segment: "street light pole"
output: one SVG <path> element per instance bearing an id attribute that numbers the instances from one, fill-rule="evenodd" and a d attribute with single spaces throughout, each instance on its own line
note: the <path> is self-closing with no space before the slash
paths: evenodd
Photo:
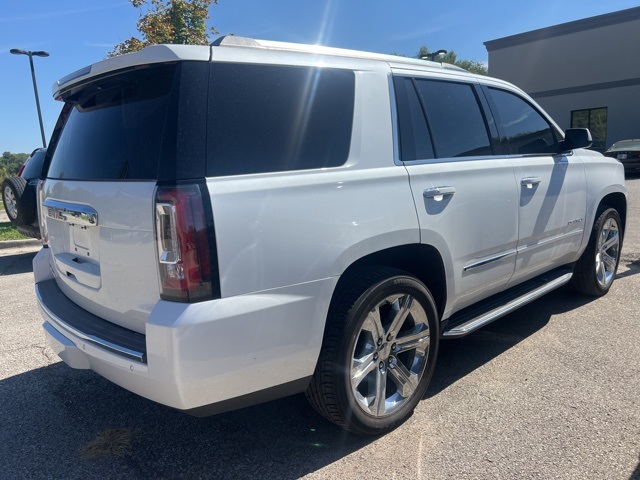
<path id="1" fill-rule="evenodd" d="M 23 54 L 29 57 L 30 66 L 33 84 L 36 103 L 43 146 L 46 148 L 46 142 L 41 111 L 39 100 L 38 92 L 33 61 L 33 56 L 48 57 L 50 53 L 43 51 L 27 51 L 19 49 L 11 49 L 10 53 L 18 55 L 19 54 Z"/>

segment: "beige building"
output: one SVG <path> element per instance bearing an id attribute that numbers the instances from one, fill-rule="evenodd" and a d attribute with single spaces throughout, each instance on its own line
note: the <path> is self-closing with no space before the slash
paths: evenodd
<path id="1" fill-rule="evenodd" d="M 640 7 L 636 7 L 485 42 L 489 55 L 489 74 L 515 84 L 532 96 L 556 121 L 564 129 L 572 127 L 590 127 L 594 140 L 594 148 L 605 149 L 618 140 L 640 137 Z"/>

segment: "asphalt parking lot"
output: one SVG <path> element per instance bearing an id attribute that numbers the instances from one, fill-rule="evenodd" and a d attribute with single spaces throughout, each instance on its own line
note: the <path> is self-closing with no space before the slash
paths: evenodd
<path id="1" fill-rule="evenodd" d="M 640 178 L 628 180 L 630 204 L 625 242 L 617 280 L 608 296 L 593 301 L 561 289 L 463 339 L 443 342 L 433 383 L 411 419 L 396 430 L 381 438 L 355 437 L 324 421 L 311 410 L 302 395 L 208 418 L 194 418 L 133 395 L 88 371 L 71 370 L 46 346 L 33 291 L 31 260 L 35 254 L 34 247 L 0 250 L 0 478 L 309 478 L 318 479 L 493 478 L 640 479 Z"/>

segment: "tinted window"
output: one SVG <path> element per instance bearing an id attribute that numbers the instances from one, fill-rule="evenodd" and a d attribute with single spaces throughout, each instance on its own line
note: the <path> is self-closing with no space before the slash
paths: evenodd
<path id="1" fill-rule="evenodd" d="M 21 176 L 27 180 L 41 177 L 43 164 L 46 154 L 46 149 L 39 149 L 34 151 L 32 156 L 28 158 L 24 169 Z"/>
<path id="2" fill-rule="evenodd" d="M 65 102 L 71 106 L 65 125 L 56 142 L 48 173 L 49 178 L 70 179 L 157 179 L 160 152 L 163 142 L 175 142 L 175 135 L 171 136 L 170 131 L 175 131 L 175 119 L 172 127 L 167 120 L 170 94 L 176 65 L 152 67 L 111 76 L 87 85 L 65 98 Z"/>
<path id="3" fill-rule="evenodd" d="M 402 161 L 408 161 L 434 158 L 434 153 L 431 139 L 426 120 L 419 98 L 414 87 L 412 79 L 404 77 L 397 77 L 394 79 L 396 94 L 396 98 L 398 113 L 400 152 L 400 157 Z"/>
<path id="4" fill-rule="evenodd" d="M 525 100 L 509 92 L 493 88 L 489 88 L 493 102 L 498 123 L 502 127 L 503 143 L 510 154 L 521 154 L 552 153 L 558 151 L 555 135 L 551 126 L 547 120 Z"/>
<path id="5" fill-rule="evenodd" d="M 416 79 L 416 84 L 425 107 L 435 146 L 435 153 L 438 158 L 491 155 L 492 151 L 487 128 L 473 87 L 468 84 L 420 79 Z"/>
<path id="6" fill-rule="evenodd" d="M 299 67 L 216 63 L 211 66 L 207 144 L 207 176 L 215 176 L 332 167 L 344 164 L 348 158 L 353 119 L 355 78 L 353 71 Z"/>

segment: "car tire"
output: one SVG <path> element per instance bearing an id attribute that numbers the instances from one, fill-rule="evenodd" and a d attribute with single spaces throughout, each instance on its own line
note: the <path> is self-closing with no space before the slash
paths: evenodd
<path id="1" fill-rule="evenodd" d="M 598 210 L 587 248 L 574 267 L 574 274 L 572 279 L 574 288 L 580 293 L 592 296 L 601 296 L 607 293 L 613 284 L 620 258 L 622 243 L 622 224 L 618 212 L 613 208 L 603 206 Z"/>
<path id="2" fill-rule="evenodd" d="M 322 347 L 315 373 L 305 395 L 316 411 L 332 422 L 357 434 L 376 435 L 392 430 L 407 419 L 425 393 L 434 371 L 439 341 L 439 322 L 434 300 L 426 286 L 416 278 L 400 270 L 379 267 L 346 279 L 331 304 Z"/>
<path id="3" fill-rule="evenodd" d="M 35 228 L 32 226 L 18 226 L 16 227 L 19 233 L 26 237 L 32 238 L 36 239 L 41 240 L 41 236 L 39 228 Z"/>
<path id="4" fill-rule="evenodd" d="M 2 184 L 2 198 L 5 210 L 10 220 L 17 225 L 28 225 L 34 222 L 36 214 L 35 192 L 23 177 L 14 177 L 5 178 Z"/>

